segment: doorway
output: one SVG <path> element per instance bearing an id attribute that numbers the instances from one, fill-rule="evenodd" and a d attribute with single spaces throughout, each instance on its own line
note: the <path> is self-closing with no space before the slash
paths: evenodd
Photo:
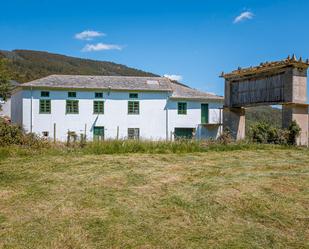
<path id="1" fill-rule="evenodd" d="M 104 140 L 104 126 L 95 126 L 93 129 L 93 140 L 96 141 L 100 141 Z"/>
<path id="2" fill-rule="evenodd" d="M 201 124 L 208 124 L 209 122 L 209 105 L 204 103 L 202 104 L 201 105 Z"/>

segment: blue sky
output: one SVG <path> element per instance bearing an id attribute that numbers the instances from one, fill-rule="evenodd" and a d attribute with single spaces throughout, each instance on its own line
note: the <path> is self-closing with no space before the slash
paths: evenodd
<path id="1" fill-rule="evenodd" d="M 217 76 L 223 71 L 227 72 L 233 70 L 239 66 L 243 67 L 257 64 L 261 62 L 282 59 L 293 53 L 304 58 L 309 58 L 309 0 L 174 0 L 114 1 L 42 0 L 38 1 L 28 0 L 3 0 L 0 4 L 1 11 L 0 20 L 0 49 L 10 50 L 17 49 L 29 49 L 46 51 L 91 59 L 112 61 L 158 74 L 178 75 L 182 77 L 182 82 L 202 90 L 223 94 L 223 80 Z"/>

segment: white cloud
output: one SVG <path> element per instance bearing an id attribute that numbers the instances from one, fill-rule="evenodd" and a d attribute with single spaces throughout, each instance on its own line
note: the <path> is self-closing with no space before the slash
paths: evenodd
<path id="1" fill-rule="evenodd" d="M 246 12 L 243 12 L 238 16 L 234 19 L 234 22 L 235 24 L 248 19 L 252 19 L 254 16 L 254 14 L 253 13 L 249 11 L 244 11 Z"/>
<path id="2" fill-rule="evenodd" d="M 164 74 L 164 77 L 171 79 L 170 80 L 176 81 L 180 81 L 184 78 L 180 75 L 170 74 Z"/>
<path id="3" fill-rule="evenodd" d="M 122 47 L 118 45 L 112 44 L 96 43 L 98 44 L 88 44 L 81 50 L 84 52 L 100 51 L 109 50 L 122 50 Z"/>
<path id="4" fill-rule="evenodd" d="M 97 31 L 86 30 L 80 33 L 75 34 L 74 38 L 81 40 L 92 40 L 97 37 L 105 36 L 105 34 L 101 32 Z"/>

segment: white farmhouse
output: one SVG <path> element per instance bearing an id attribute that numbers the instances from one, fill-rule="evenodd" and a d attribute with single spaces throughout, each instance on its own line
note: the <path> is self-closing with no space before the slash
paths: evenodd
<path id="1" fill-rule="evenodd" d="M 87 139 L 127 139 L 172 140 L 178 137 L 215 138 L 219 135 L 221 127 L 221 109 L 223 105 L 223 97 L 198 91 L 182 84 L 172 82 L 168 79 L 163 77 L 91 76 L 63 75 L 52 75 L 23 84 L 16 88 L 11 98 L 11 116 L 12 122 L 19 124 L 27 131 L 36 133 L 42 136 L 61 141 L 66 141 L 69 134 L 79 137 L 85 135 Z"/>

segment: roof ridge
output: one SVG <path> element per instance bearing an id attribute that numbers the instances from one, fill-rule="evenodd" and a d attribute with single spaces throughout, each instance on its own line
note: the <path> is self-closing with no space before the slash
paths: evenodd
<path id="1" fill-rule="evenodd" d="M 45 78 L 51 76 L 66 76 L 83 77 L 108 77 L 129 78 L 157 78 L 170 80 L 168 78 L 161 76 L 130 76 L 114 75 L 85 75 L 79 74 L 81 75 L 75 74 L 53 74 L 46 76 L 39 79 Z"/>

